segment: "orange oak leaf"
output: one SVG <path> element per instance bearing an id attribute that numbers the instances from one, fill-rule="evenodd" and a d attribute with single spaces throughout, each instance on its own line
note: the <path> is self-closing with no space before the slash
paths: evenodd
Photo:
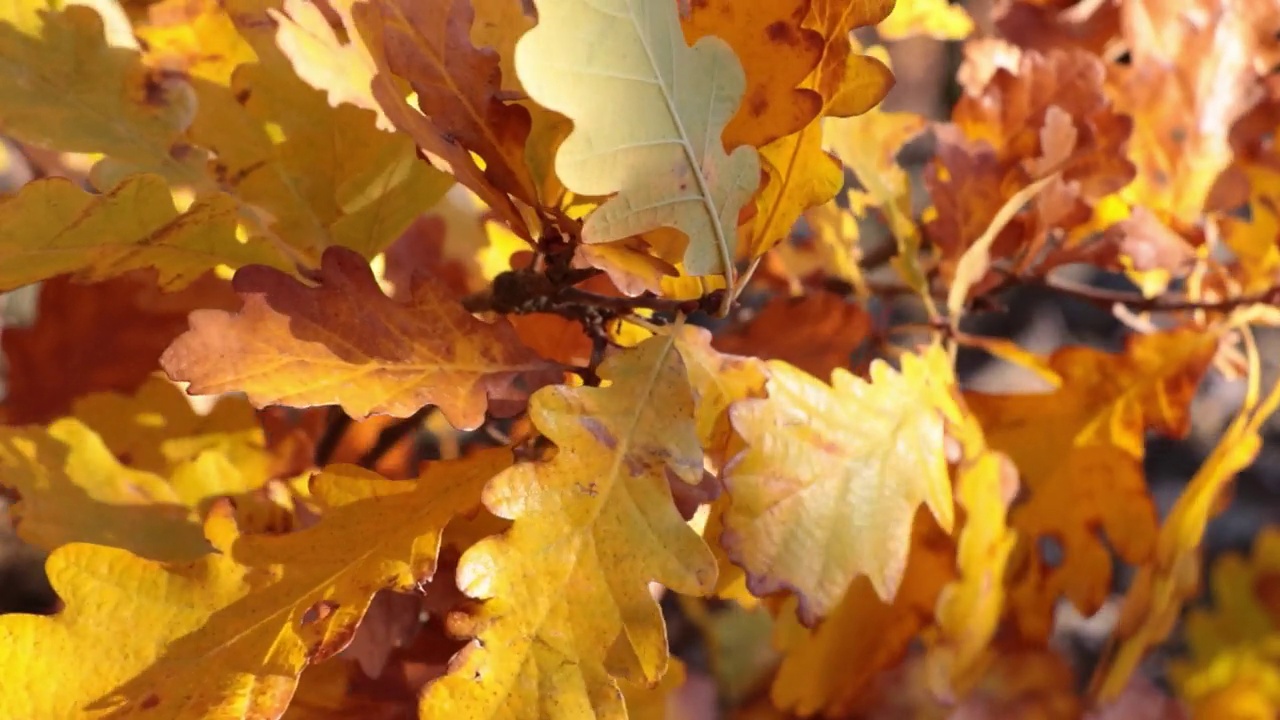
<path id="1" fill-rule="evenodd" d="M 530 113 L 522 106 L 505 104 L 496 97 L 501 85 L 498 54 L 494 50 L 472 46 L 470 36 L 474 12 L 468 0 L 373 0 L 368 3 L 364 21 L 376 26 L 381 34 L 381 47 L 391 73 L 407 80 L 417 95 L 418 106 L 438 129 L 484 159 L 486 177 L 499 188 L 533 205 L 537 196 L 523 155 L 531 126 Z"/>
<path id="2" fill-rule="evenodd" d="M 927 514 L 921 510 L 910 536 L 910 555 L 899 592 L 892 602 L 883 601 L 866 577 L 857 577 L 823 623 L 812 629 L 801 624 L 792 609 L 797 603 L 790 599 L 783 603 L 775 625 L 774 640 L 783 655 L 769 695 L 777 707 L 802 716 L 850 717 L 859 709 L 866 710 L 878 675 L 902 659 L 912 642 L 929 622 L 941 590 L 954 576 L 952 545 L 948 537 Z"/>
<path id="3" fill-rule="evenodd" d="M 768 398 L 737 401 L 731 409 L 732 425 L 748 446 L 726 464 L 722 479 L 731 498 L 721 542 L 731 558 L 748 572 L 751 591 L 759 596 L 789 588 L 798 594 L 800 619 L 808 625 L 831 612 L 857 576 L 866 576 L 879 597 L 891 600 L 901 583 L 906 564 L 914 515 L 923 502 L 948 533 L 953 525 L 953 503 L 944 450 L 944 417 L 958 414 L 951 392 L 953 381 L 947 354 L 936 345 L 920 355 L 904 354 L 901 372 L 880 361 L 871 364 L 870 383 L 841 369 L 834 370 L 830 386 L 783 362 L 768 363 Z"/>
<path id="4" fill-rule="evenodd" d="M 230 309 L 236 304 L 228 282 L 207 274 L 181 292 L 159 293 L 149 273 L 132 273 L 103 282 L 81 285 L 61 276 L 41 284 L 34 326 L 5 328 L 0 340 L 8 364 L 5 400 L 0 412 L 9 424 L 43 423 L 68 413 L 76 397 L 99 391 L 132 392 L 159 368 L 159 357 L 167 346 L 185 330 L 188 312 L 204 308 Z"/>
<path id="5" fill-rule="evenodd" d="M 799 87 L 814 69 L 821 58 L 824 40 L 819 33 L 801 26 L 809 12 L 809 0 L 790 0 L 772 3 L 742 3 L 731 0 L 699 0 L 690 4 L 688 16 L 682 19 L 683 34 L 690 45 L 706 35 L 713 35 L 726 41 L 738 56 L 747 79 L 747 88 L 741 105 L 724 130 L 721 138 L 727 151 L 743 144 L 761 147 L 779 138 L 799 131 L 816 118 L 823 105 L 822 97 L 812 89 Z"/>
<path id="6" fill-rule="evenodd" d="M 514 386 L 521 375 L 546 378 L 554 367 L 520 345 L 508 323 L 502 320 L 489 324 L 474 318 L 426 278 L 420 278 L 408 303 L 398 303 L 382 294 L 364 258 L 346 248 L 328 248 L 311 288 L 272 268 L 253 267 L 240 270 L 232 283 L 245 302 L 238 314 L 210 311 L 191 313 L 191 329 L 166 350 L 160 362 L 170 377 L 191 383 L 189 393 L 245 392 L 257 407 L 278 403 L 301 407 L 336 403 L 352 416 L 362 417 L 375 413 L 407 417 L 428 403 L 438 405 L 455 428 L 472 429 L 483 423 L 488 398 L 518 399 L 525 391 Z"/>
<path id="7" fill-rule="evenodd" d="M 742 228 L 741 252 L 750 257 L 759 256 L 785 238 L 804 210 L 831 200 L 844 183 L 840 163 L 822 149 L 822 124 L 816 119 L 794 134 L 780 138 L 761 148 L 761 164 L 769 179 L 759 192 L 757 217 Z M 803 26 L 819 32 L 824 40 L 821 60 L 801 86 L 817 92 L 822 98 L 821 116 L 846 117 L 861 114 L 880 102 L 893 84 L 893 76 L 886 65 L 874 58 L 856 53 L 849 33 L 856 27 L 875 24 L 886 17 L 894 5 L 891 0 L 844 2 L 840 0 L 814 0 Z"/>
<path id="8" fill-rule="evenodd" d="M 850 368 L 855 350 L 860 346 L 872 329 L 872 319 L 861 307 L 833 293 L 817 292 L 794 298 L 781 296 L 771 300 L 743 327 L 736 332 L 719 335 L 714 344 L 726 352 L 784 361 L 817 377 L 829 377 L 835 368 Z"/>
<path id="9" fill-rule="evenodd" d="M 1049 357 L 1049 365 L 1064 381 L 1056 392 L 1025 395 L 966 394 L 966 402 L 983 425 L 990 446 L 1008 455 L 1017 465 L 1027 497 L 1011 513 L 1011 525 L 1019 532 L 1024 561 L 1017 570 L 1011 599 L 1024 637 L 1043 639 L 1049 634 L 1053 604 L 1064 594 L 1085 614 L 1095 613 L 1110 592 L 1112 571 L 1111 547 L 1122 560 L 1135 565 L 1149 561 L 1156 549 L 1156 512 L 1146 488 L 1143 466 L 1145 432 L 1153 429 L 1175 437 L 1188 431 L 1190 400 L 1218 345 L 1214 334 L 1182 330 L 1133 337 L 1122 354 L 1112 354 L 1085 347 L 1064 347 Z M 1037 542 L 1052 541 L 1061 548 L 1061 562 L 1042 557 Z"/>
<path id="10" fill-rule="evenodd" d="M 0 692 L 0 703 L 17 717 L 113 717 L 144 713 L 167 717 L 280 717 L 292 696 L 300 673 L 310 663 L 325 659 L 346 647 L 376 591 L 391 588 L 408 590 L 433 576 L 442 532 L 453 517 L 477 507 L 484 482 L 512 462 L 509 450 L 497 449 L 463 460 L 430 464 L 416 482 L 390 481 L 354 466 L 334 466 L 312 479 L 312 494 L 324 508 L 323 518 L 312 528 L 284 535 L 241 535 L 226 503 L 216 505 L 205 524 L 205 534 L 219 551 L 185 563 L 156 563 L 113 548 L 74 543 L 55 551 L 49 562 L 50 577 L 66 608 L 54 617 L 8 615 L 0 618 L 0 663 L 14 668 Z M 140 622 L 120 633 L 120 617 L 163 618 L 164 622 Z"/>
<path id="11" fill-rule="evenodd" d="M 1114 245 L 1087 242 L 1091 233 L 1070 234 L 1093 218 L 1098 204 L 1132 180 L 1136 169 L 1124 155 L 1134 121 L 1118 112 L 1105 91 L 1106 66 L 1097 56 L 1078 50 L 1041 54 L 1029 51 L 1018 54 L 1009 68 L 998 62 L 980 72 L 979 58 L 969 61 L 970 82 L 953 112 L 953 125 L 937 129 L 938 155 L 925 179 L 937 211 L 924 230 L 942 255 L 940 267 L 945 278 L 956 277 L 961 258 L 990 230 L 1006 203 L 1017 202 L 1017 193 L 1036 186 L 1035 195 L 990 239 L 989 257 L 1012 259 L 1015 272 L 1042 274 L 1059 265 L 1089 258 L 1104 266 L 1114 265 Z M 970 287 L 991 276 L 983 266 L 980 275 L 970 278 Z M 1049 247 L 1049 237 L 1062 237 L 1066 236 Z"/>
<path id="12" fill-rule="evenodd" d="M 1154 562 L 1141 566 L 1123 600 L 1112 653 L 1106 658 L 1105 671 L 1097 676 L 1093 692 L 1103 700 L 1113 699 L 1121 693 L 1151 648 L 1166 640 L 1178 623 L 1185 603 L 1195 597 L 1200 590 L 1202 546 L 1209 521 L 1220 512 L 1220 500 L 1240 472 L 1254 462 L 1263 446 L 1262 428 L 1280 405 L 1280 384 L 1276 384 L 1264 398 L 1255 387 L 1249 391 L 1242 408 L 1176 502 L 1160 528 L 1156 543 Z M 1252 614 L 1246 611 L 1232 614 L 1242 618 Z M 1256 382 L 1259 368 L 1256 364 L 1252 369 Z M 1280 628 L 1280 615 L 1276 615 L 1275 626 Z"/>
<path id="13" fill-rule="evenodd" d="M 649 581 L 659 582 L 680 593 L 705 593 L 715 585 L 715 563 L 708 548 L 680 516 L 672 500 L 670 483 L 696 484 L 704 477 L 692 393 L 672 336 L 656 336 L 607 360 L 598 371 L 610 384 L 603 388 L 552 386 L 536 392 L 529 403 L 533 424 L 559 448 L 550 460 L 518 464 L 494 479 L 484 492 L 485 506 L 497 515 L 514 521 L 508 533 L 481 541 L 462 554 L 457 583 L 468 595 L 485 601 L 458 627 L 477 639 L 451 663 L 450 673 L 427 688 L 420 707 L 423 714 L 471 718 L 518 718 L 558 720 L 625 717 L 617 679 L 655 684 L 668 668 L 668 646 L 659 609 L 649 592 Z"/>

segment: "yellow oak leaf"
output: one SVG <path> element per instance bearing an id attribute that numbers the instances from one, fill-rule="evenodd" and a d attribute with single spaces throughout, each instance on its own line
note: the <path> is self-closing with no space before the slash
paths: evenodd
<path id="1" fill-rule="evenodd" d="M 810 127 L 795 134 L 781 138 L 760 149 L 761 166 L 768 177 L 757 198 L 758 214 L 741 228 L 742 252 L 752 257 L 761 255 L 787 237 L 795 223 L 806 209 L 823 204 L 834 198 L 844 184 L 844 175 L 840 162 L 822 149 L 822 131 Z"/>
<path id="2" fill-rule="evenodd" d="M 957 415 L 951 391 L 954 381 L 947 353 L 936 345 L 920 355 L 905 354 L 899 372 L 879 360 L 871 365 L 869 382 L 836 368 L 830 386 L 782 361 L 768 362 L 768 399 L 746 399 L 731 408 L 732 425 L 748 446 L 726 464 L 722 478 L 732 501 L 724 520 L 723 543 L 730 557 L 748 572 L 752 593 L 762 595 L 789 588 L 798 594 L 801 620 L 808 625 L 833 611 L 856 577 L 866 576 L 879 597 L 891 600 L 900 585 L 907 561 L 913 518 L 922 502 L 949 533 L 954 509 L 944 447 L 944 417 Z"/>
<path id="3" fill-rule="evenodd" d="M 1151 648 L 1164 641 L 1171 633 L 1182 616 L 1182 606 L 1199 592 L 1201 577 L 1201 548 L 1209 520 L 1219 512 L 1219 502 L 1235 477 L 1253 462 L 1262 448 L 1262 427 L 1280 405 L 1280 383 L 1274 386 L 1265 398 L 1258 393 L 1259 359 L 1253 354 L 1251 387 L 1240 411 L 1173 506 L 1159 530 L 1153 560 L 1141 566 L 1123 600 L 1112 653 L 1095 679 L 1094 693 L 1105 700 L 1118 696 Z"/>
<path id="4" fill-rule="evenodd" d="M 239 65 L 256 62 L 257 56 L 253 48 L 236 30 L 233 22 L 216 0 L 167 0 L 151 6 L 145 16 L 139 13 L 133 15 L 133 32 L 145 48 L 144 61 L 150 66 L 178 72 L 229 87 L 232 74 Z"/>
<path id="5" fill-rule="evenodd" d="M 337 404 L 354 417 L 383 414 L 406 418 L 425 405 L 436 404 L 457 429 L 472 429 L 482 424 L 489 398 L 519 399 L 528 392 L 514 385 L 521 375 L 550 380 L 555 367 L 521 345 L 505 319 L 489 324 L 475 318 L 427 277 L 420 277 L 406 304 L 384 296 L 366 262 L 349 249 L 335 247 L 328 250 L 314 278 L 318 285 L 311 288 L 274 269 L 254 266 L 238 272 L 232 284 L 245 301 L 237 315 L 217 310 L 196 311 L 190 316 L 191 328 L 167 349 L 160 362 L 170 377 L 189 382 L 191 394 L 243 391 L 257 407 L 280 403 L 296 407 Z"/>
<path id="6" fill-rule="evenodd" d="M 1187 432 L 1190 400 L 1218 345 L 1212 333 L 1182 330 L 1133 337 L 1121 355 L 1073 345 L 1056 351 L 1047 363 L 1063 380 L 1055 392 L 1020 395 L 966 393 L 966 402 L 983 425 L 989 446 L 1008 455 L 1018 467 L 1027 498 L 1012 511 L 1011 520 L 1029 557 L 1014 582 L 1011 599 L 1022 634 L 1030 639 L 1048 637 L 1054 604 L 1064 593 L 1085 615 L 1095 612 L 1105 600 L 1111 588 L 1112 550 L 1129 564 L 1147 563 L 1156 549 L 1156 516 L 1144 476 L 1145 433 L 1152 429 L 1175 437 Z M 1036 544 L 1049 537 L 1061 548 L 1061 562 L 1042 557 Z M 1098 532 L 1106 533 L 1105 545 Z"/>
<path id="7" fill-rule="evenodd" d="M 720 139 L 723 128 L 741 103 L 746 83 L 741 65 L 725 41 L 707 36 L 690 48 L 684 41 L 675 3 L 658 0 L 590 2 L 583 0 L 537 0 L 539 24 L 516 43 L 516 67 L 525 88 L 534 101 L 573 120 L 575 126 L 556 154 L 556 173 L 569 191 L 592 197 L 617 193 L 587 217 L 582 236 L 588 244 L 615 241 L 662 227 L 674 227 L 689 237 L 682 264 L 689 275 L 723 275 L 731 280 L 739 212 L 759 183 L 759 162 L 754 148 L 740 147 L 727 155 Z"/>
<path id="8" fill-rule="evenodd" d="M 799 131 L 817 116 L 823 104 L 822 97 L 811 89 L 798 87 L 811 73 L 821 58 L 824 40 L 817 32 L 800 26 L 807 13 L 809 0 L 763 3 L 742 3 L 729 0 L 690 3 L 689 14 L 682 21 L 685 39 L 692 43 L 705 36 L 716 36 L 726 41 L 741 63 L 746 77 L 746 89 L 742 105 L 726 126 L 722 138 L 725 147 L 731 150 L 740 145 L 761 147 L 779 138 Z"/>
<path id="9" fill-rule="evenodd" d="M 471 28 L 470 38 L 476 48 L 490 48 L 498 55 L 501 74 L 501 89 L 505 91 L 523 93 L 524 91 L 515 68 L 515 47 L 518 39 L 535 26 L 535 18 L 525 12 L 526 4 L 523 0 L 470 0 L 475 15 Z"/>
<path id="10" fill-rule="evenodd" d="M 765 364 L 756 358 L 720 353 L 711 346 L 711 332 L 705 329 L 687 324 L 676 331 L 676 346 L 686 367 L 696 401 L 696 419 L 699 437 L 704 450 L 718 468 L 730 456 L 733 430 L 729 418 L 729 408 L 735 401 L 763 397 L 766 378 Z"/>
<path id="11" fill-rule="evenodd" d="M 989 646 L 997 630 L 1005 608 L 1004 585 L 1005 570 L 1018 539 L 1007 523 L 1008 509 L 1018 490 L 1017 470 L 1007 456 L 990 450 L 977 419 L 967 412 L 953 427 L 962 452 L 955 469 L 955 493 L 958 504 L 963 511 L 963 524 L 958 532 L 955 565 L 960 576 L 942 589 L 934 612 L 936 632 L 927 637 L 928 652 L 925 662 L 933 693 L 940 698 L 964 698 L 982 678 L 994 655 Z"/>
<path id="12" fill-rule="evenodd" d="M 241 200 L 262 230 L 255 228 L 252 235 L 267 234 L 291 248 L 306 265 L 314 265 L 328 246 L 350 247 L 369 259 L 381 251 L 445 193 L 455 180 L 418 159 L 413 142 L 404 135 L 380 131 L 376 113 L 350 104 L 331 106 L 326 93 L 305 83 L 278 45 L 269 0 L 226 0 L 214 11 L 228 16 L 232 22 L 206 26 L 212 31 L 238 33 L 254 50 L 258 61 L 238 66 L 227 86 L 208 81 L 194 82 L 199 106 L 189 133 L 193 141 L 217 154 L 211 168 L 221 187 Z"/>
<path id="13" fill-rule="evenodd" d="M 704 475 L 692 393 L 672 336 L 656 336 L 605 361 L 599 374 L 611 384 L 604 388 L 551 386 L 532 395 L 529 412 L 534 425 L 559 448 L 551 460 L 518 464 L 494 479 L 485 490 L 485 506 L 496 515 L 515 521 L 507 534 L 483 540 L 465 553 L 459 563 L 458 584 L 468 595 L 485 601 L 463 625 L 477 639 L 453 661 L 450 673 L 428 687 L 420 711 L 431 716 L 565 720 L 585 717 L 620 718 L 626 716 L 616 679 L 653 684 L 661 678 L 669 662 L 662 615 L 647 588 L 652 580 L 682 594 L 705 593 L 715 585 L 715 563 L 708 548 L 677 512 L 671 493 L 671 482 L 698 483 Z"/>
<path id="14" fill-rule="evenodd" d="M 156 172 L 175 184 L 207 185 L 203 156 L 181 140 L 194 111 L 190 89 L 184 81 L 147 70 L 136 49 L 108 45 L 101 16 L 92 9 L 54 0 L 13 0 L 0 7 L 0 24 L 6 29 L 0 35 L 0 97 L 6 98 L 0 110 L 0 133 L 37 146 L 65 152 L 102 153 L 137 171 Z M 109 189 L 109 183 L 96 183 L 100 189 Z"/>
<path id="15" fill-rule="evenodd" d="M 1214 562 L 1209 579 L 1213 600 L 1212 608 L 1194 608 L 1185 617 L 1184 635 L 1189 657 L 1173 662 L 1169 672 L 1181 698 L 1192 706 L 1192 717 L 1208 719 L 1216 717 L 1268 718 L 1280 713 L 1280 528 L 1265 528 L 1255 537 L 1250 558 L 1228 553 Z"/>
<path id="16" fill-rule="evenodd" d="M 193 459 L 205 450 L 216 450 L 242 471 L 256 468 L 264 481 L 270 460 L 263 430 L 251 405 L 241 397 L 223 395 L 207 413 L 197 413 L 181 390 L 171 383 L 157 376 L 152 376 L 132 395 L 110 392 L 82 396 L 73 403 L 71 414 L 98 435 L 106 446 L 123 464 L 167 477 L 181 464 Z"/>
<path id="17" fill-rule="evenodd" d="M 180 718 L 280 716 L 293 694 L 299 673 L 310 663 L 322 660 L 345 648 L 376 591 L 387 588 L 410 589 L 433 576 L 442 530 L 453 517 L 477 505 L 484 482 L 511 462 L 510 451 L 495 449 L 467 459 L 429 465 L 417 481 L 390 481 L 353 466 L 332 467 L 312 480 L 314 496 L 326 507 L 323 518 L 312 528 L 285 535 L 240 536 L 227 504 L 217 505 L 206 523 L 205 532 L 218 551 L 190 562 L 165 564 L 139 558 L 122 550 L 83 544 L 68 545 L 54 552 L 47 564 L 51 580 L 66 608 L 53 617 L 11 615 L 0 617 L 0 664 L 9 680 L 0 689 L 0 704 L 16 717 L 44 718 L 67 717 L 99 718 L 141 714 Z M 151 619 L 130 623 L 129 632 L 121 632 L 121 620 Z"/>
<path id="18" fill-rule="evenodd" d="M 20 500 L 13 509 L 19 534 L 25 541 L 49 550 L 71 543 L 87 542 L 123 549 L 140 556 L 158 560 L 191 559 L 209 551 L 193 509 L 185 504 L 163 476 L 122 465 L 93 430 L 73 418 L 54 421 L 49 427 L 0 428 L 0 483 L 17 493 Z"/>
<path id="19" fill-rule="evenodd" d="M 375 24 L 381 35 L 381 48 L 391 74 L 406 80 L 417 96 L 417 105 L 438 129 L 485 161 L 485 175 L 495 186 L 530 204 L 536 204 L 536 191 L 524 160 L 525 146 L 531 127 L 531 117 L 523 107 L 503 102 L 496 97 L 500 89 L 499 56 L 494 50 L 472 46 L 470 39 L 474 12 L 468 0 L 370 0 L 361 8 L 367 22 Z"/>
<path id="20" fill-rule="evenodd" d="M 774 633 L 774 645 L 784 654 L 771 688 L 771 697 L 776 707 L 803 717 L 821 713 L 828 717 L 860 716 L 854 710 L 867 710 L 866 703 L 878 675 L 901 660 L 910 645 L 928 623 L 942 588 L 955 576 L 950 541 L 933 520 L 921 511 L 910 535 L 911 551 L 900 591 L 891 603 L 882 601 L 866 576 L 855 579 L 829 616 L 815 628 L 804 627 L 796 616 L 797 599 L 789 598 L 781 605 Z"/>
<path id="21" fill-rule="evenodd" d="M 366 46 L 358 42 L 344 43 L 317 4 L 308 0 L 284 0 L 281 9 L 269 8 L 268 13 L 279 25 L 275 39 L 281 51 L 288 56 L 298 76 L 311 86 L 325 91 L 330 105 L 336 107 L 344 102 L 376 113 L 378 128 L 394 132 L 395 126 L 385 114 L 373 95 L 372 86 L 378 69 Z M 330 0 L 329 6 L 341 17 L 343 29 L 355 28 L 351 17 L 352 5 L 358 0 Z"/>
<path id="22" fill-rule="evenodd" d="M 672 714 L 673 702 L 678 699 L 673 696 L 687 680 L 687 672 L 684 663 L 677 658 L 672 658 L 666 672 L 658 683 L 653 688 L 646 685 L 627 683 L 622 686 L 628 720 L 680 720 L 682 715 L 678 709 Z"/>
<path id="23" fill-rule="evenodd" d="M 155 267 L 159 286 L 168 290 L 179 290 L 222 263 L 237 268 L 251 263 L 287 267 L 285 258 L 268 245 L 255 241 L 240 243 L 236 237 L 236 206 L 227 196 L 203 198 L 180 214 L 174 205 L 167 185 L 159 176 L 148 174 L 130 177 L 102 196 L 86 192 L 67 178 L 48 178 L 27 183 L 14 197 L 0 197 L 0 290 L 8 290 L 70 272 L 82 283 L 104 280 L 141 268 Z"/>
<path id="24" fill-rule="evenodd" d="M 966 38 L 974 31 L 974 21 L 962 5 L 950 3 L 946 0 L 895 0 L 893 11 L 875 27 L 880 39 L 889 41 L 909 38 L 921 35 L 941 40 L 961 40 Z"/>

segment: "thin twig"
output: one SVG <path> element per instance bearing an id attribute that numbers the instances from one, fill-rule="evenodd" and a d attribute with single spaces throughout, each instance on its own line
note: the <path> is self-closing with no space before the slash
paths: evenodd
<path id="1" fill-rule="evenodd" d="M 403 438 L 418 428 L 434 406 L 425 406 L 410 416 L 399 420 L 382 430 L 373 446 L 366 451 L 357 462 L 359 466 L 372 470 L 383 457 Z"/>
<path id="2" fill-rule="evenodd" d="M 315 467 L 324 468 L 331 460 L 339 442 L 353 421 L 340 406 L 332 406 L 329 412 L 329 417 L 323 433 L 317 442 L 313 457 L 313 463 Z"/>

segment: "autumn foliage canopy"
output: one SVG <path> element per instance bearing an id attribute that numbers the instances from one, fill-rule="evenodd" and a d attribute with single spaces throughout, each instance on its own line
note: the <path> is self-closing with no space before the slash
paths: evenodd
<path id="1" fill-rule="evenodd" d="M 5 328 L 0 480 L 18 536 L 49 553 L 45 569 L 59 600 L 46 614 L 0 615 L 0 717 L 22 720 L 77 718 L 402 718 L 523 719 L 747 717 L 1006 718 L 1144 717 L 1273 718 L 1280 712 L 1280 532 L 1260 534 L 1251 553 L 1204 563 L 1205 530 L 1262 446 L 1261 427 L 1280 403 L 1254 334 L 1280 322 L 1280 2 L 1263 0 L 1002 0 L 979 21 L 942 0 L 637 0 L 6 0 L 0 3 L 0 238 L 0 292 L 39 284 L 33 323 Z M 1150 437 L 1186 435 L 1197 390 L 1207 377 L 1243 388 L 1219 441 L 1178 499 L 1158 512 L 1144 469 Z M 1047 352 L 980 329 L 1028 287 L 1101 308 L 1124 328 L 1113 347 L 1072 343 Z M 907 41 L 945 43 L 963 56 L 949 119 L 883 110 L 896 46 Z M 1109 603 L 1119 610 L 1095 663 L 1083 668 L 1055 640 L 1065 611 L 1091 617 Z M 1000 390 L 961 383 L 955 365 L 961 354 L 985 357 L 1021 382 Z"/>

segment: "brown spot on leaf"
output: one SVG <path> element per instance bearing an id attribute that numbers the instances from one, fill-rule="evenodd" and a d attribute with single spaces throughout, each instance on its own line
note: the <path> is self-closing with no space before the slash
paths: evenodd
<path id="1" fill-rule="evenodd" d="M 154 693 L 150 693 L 141 700 L 139 704 L 140 708 L 144 710 L 152 709 L 160 704 L 160 697 Z"/>
<path id="2" fill-rule="evenodd" d="M 339 607 L 339 604 L 330 600 L 323 600 L 314 604 L 304 612 L 300 623 L 304 626 L 323 620 Z"/>
<path id="3" fill-rule="evenodd" d="M 772 23 L 766 27 L 765 32 L 770 41 L 774 43 L 792 45 L 798 41 L 793 27 L 785 21 L 780 20 Z"/>
<path id="4" fill-rule="evenodd" d="M 582 424 L 592 436 L 609 450 L 614 450 L 617 446 L 617 440 L 607 427 L 596 418 L 584 417 L 581 421 Z"/>

